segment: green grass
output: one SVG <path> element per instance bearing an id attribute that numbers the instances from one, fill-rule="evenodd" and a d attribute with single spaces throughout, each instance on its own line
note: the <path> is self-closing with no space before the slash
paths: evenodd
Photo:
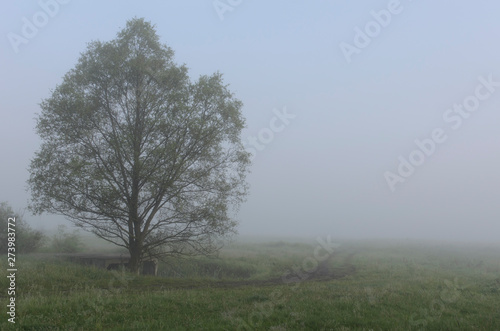
<path id="1" fill-rule="evenodd" d="M 0 321 L 0 329 L 45 330 L 500 330 L 500 250 L 498 246 L 448 245 L 432 244 L 366 242 L 344 242 L 329 264 L 333 268 L 352 263 L 355 267 L 355 272 L 343 278 L 327 280 L 309 280 L 286 284 L 281 281 L 267 283 L 263 280 L 279 278 L 294 265 L 301 266 L 314 255 L 315 243 L 237 243 L 223 250 L 218 258 L 200 258 L 169 262 L 159 267 L 163 277 L 134 276 L 124 273 L 106 271 L 33 256 L 18 257 L 17 266 L 16 325 L 7 322 L 7 313 Z M 8 280 L 4 276 L 0 282 L 0 288 L 8 288 Z M 2 302 L 7 303 L 7 294 L 4 290 L 1 295 Z M 2 257 L 0 267 L 6 270 L 6 258 Z"/>

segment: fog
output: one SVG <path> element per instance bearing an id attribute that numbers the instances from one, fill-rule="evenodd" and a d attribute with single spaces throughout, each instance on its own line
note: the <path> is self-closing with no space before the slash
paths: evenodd
<path id="1" fill-rule="evenodd" d="M 339 238 L 381 238 L 480 241 L 496 241 L 499 233 L 500 161 L 500 72 L 499 19 L 500 3 L 462 1 L 310 1 L 150 1 L 146 2 L 42 0 L 25 2 L 5 1 L 1 15 L 1 124 L 0 201 L 8 201 L 16 211 L 27 207 L 29 194 L 26 190 L 29 163 L 41 142 L 34 130 L 38 105 L 74 66 L 87 43 L 93 40 L 110 41 L 132 17 L 143 17 L 154 24 L 162 41 L 175 50 L 175 61 L 189 66 L 191 78 L 220 71 L 233 92 L 244 104 L 243 113 L 248 122 L 242 137 L 254 157 L 249 178 L 250 194 L 237 215 L 241 235 L 300 236 L 330 235 Z M 53 215 L 33 216 L 26 212 L 25 217 L 35 228 L 48 229 L 65 220 Z"/>

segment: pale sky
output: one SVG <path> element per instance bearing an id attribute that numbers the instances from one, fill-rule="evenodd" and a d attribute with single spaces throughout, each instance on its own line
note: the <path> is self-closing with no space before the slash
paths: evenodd
<path id="1" fill-rule="evenodd" d="M 8 201 L 17 210 L 25 208 L 29 197 L 26 187 L 29 162 L 41 143 L 34 130 L 38 104 L 74 65 L 90 40 L 112 40 L 130 18 L 142 17 L 156 25 L 161 41 L 175 50 L 175 61 L 188 65 L 192 79 L 220 70 L 231 89 L 244 104 L 243 111 L 248 123 L 243 138 L 256 153 L 249 180 L 251 191 L 238 216 L 240 234 L 295 235 L 329 235 L 333 237 L 416 238 L 497 241 L 500 233 L 500 45 L 498 41 L 500 3 L 493 1 L 324 1 L 207 0 L 203 1 L 104 1 L 48 0 L 19 2 L 4 1 L 0 19 L 1 130 L 0 201 Z M 51 215 L 33 217 L 28 213 L 24 216 L 37 228 L 47 228 L 64 220 Z"/>

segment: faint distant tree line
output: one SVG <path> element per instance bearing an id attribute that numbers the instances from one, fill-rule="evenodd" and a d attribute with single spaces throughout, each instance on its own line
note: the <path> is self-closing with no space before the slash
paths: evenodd
<path id="1" fill-rule="evenodd" d="M 16 253 L 32 253 L 40 250 L 59 253 L 74 253 L 82 250 L 84 246 L 80 237 L 76 231 L 68 232 L 65 225 L 59 225 L 56 233 L 49 238 L 41 231 L 32 229 L 28 223 L 24 220 L 24 216 L 19 212 L 14 212 L 11 206 L 6 202 L 0 202 L 0 254 L 6 254 L 8 246 L 8 218 L 15 218 L 15 229 L 16 239 L 15 244 Z"/>
<path id="2" fill-rule="evenodd" d="M 0 251 L 3 255 L 7 253 L 8 238 L 8 218 L 15 218 L 16 250 L 17 253 L 31 253 L 41 248 L 46 241 L 46 236 L 40 231 L 32 229 L 24 220 L 22 215 L 13 211 L 11 206 L 6 202 L 0 202 Z"/>

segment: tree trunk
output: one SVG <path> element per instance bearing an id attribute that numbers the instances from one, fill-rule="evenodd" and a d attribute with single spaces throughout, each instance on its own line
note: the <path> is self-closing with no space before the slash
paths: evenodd
<path id="1" fill-rule="evenodd" d="M 140 273 L 141 265 L 141 260 L 142 250 L 140 246 L 136 241 L 135 243 L 134 243 L 130 246 L 129 250 L 130 254 L 130 258 L 128 266 L 128 269 L 133 273 L 137 275 L 141 274 Z"/>

